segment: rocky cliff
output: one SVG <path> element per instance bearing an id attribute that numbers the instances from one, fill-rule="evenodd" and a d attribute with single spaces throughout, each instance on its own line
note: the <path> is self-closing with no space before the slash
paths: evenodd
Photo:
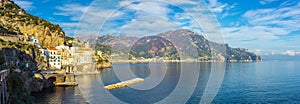
<path id="1" fill-rule="evenodd" d="M 54 47 L 60 45 L 64 43 L 65 34 L 59 26 L 60 25 L 53 24 L 41 18 L 31 15 L 27 13 L 21 8 L 11 0 L 1 0 L 0 11 L 0 31 L 11 31 L 13 33 L 1 32 L 0 36 L 15 35 L 21 38 L 17 41 L 25 41 L 29 39 L 27 38 L 34 37 L 38 38 L 40 43 L 42 47 Z"/>
<path id="2" fill-rule="evenodd" d="M 0 39 L 0 70 L 3 69 L 10 69 L 10 72 L 8 80 L 9 80 L 8 86 L 10 95 L 9 98 L 10 103 L 14 104 L 27 103 L 33 103 L 33 97 L 30 96 L 30 93 L 40 91 L 46 88 L 53 86 L 48 80 L 36 78 L 32 75 L 34 75 L 33 71 L 39 68 L 38 64 L 40 64 L 42 60 L 41 56 L 38 54 L 38 48 L 30 44 L 26 44 L 19 42 L 15 42 L 7 41 Z"/>

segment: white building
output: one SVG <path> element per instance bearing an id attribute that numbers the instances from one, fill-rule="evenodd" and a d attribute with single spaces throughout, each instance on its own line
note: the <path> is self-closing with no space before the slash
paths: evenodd
<path id="1" fill-rule="evenodd" d="M 94 52 L 91 50 L 86 50 L 82 51 L 82 53 L 80 54 L 79 61 L 81 62 L 78 62 L 82 64 L 93 63 L 93 59 L 92 59 Z"/>
<path id="2" fill-rule="evenodd" d="M 39 49 L 41 47 L 37 38 L 31 37 L 29 41 L 31 43 L 34 45 L 36 45 Z"/>
<path id="3" fill-rule="evenodd" d="M 71 64 L 70 62 L 69 64 L 69 57 L 71 56 L 71 52 L 69 46 L 61 45 L 56 47 L 57 51 L 61 56 L 61 65 L 64 66 Z"/>
<path id="4" fill-rule="evenodd" d="M 56 48 L 47 48 L 49 49 L 45 52 L 47 57 L 49 61 L 50 66 L 56 68 L 57 69 L 61 69 L 61 56 L 58 52 Z"/>
<path id="5" fill-rule="evenodd" d="M 74 63 L 78 64 L 76 65 L 84 64 L 88 64 L 93 63 L 93 58 L 94 52 L 91 48 L 87 48 L 81 47 L 82 48 L 75 47 L 71 47 L 71 56 L 74 56 L 73 61 L 74 59 Z"/>
<path id="6" fill-rule="evenodd" d="M 78 51 L 79 47 L 72 47 L 70 48 L 71 56 L 75 56 L 76 52 L 77 49 Z"/>
<path id="7" fill-rule="evenodd" d="M 71 49 L 70 48 L 69 46 L 61 45 L 60 46 L 56 46 L 57 51 L 58 50 L 62 49 L 67 50 Z"/>

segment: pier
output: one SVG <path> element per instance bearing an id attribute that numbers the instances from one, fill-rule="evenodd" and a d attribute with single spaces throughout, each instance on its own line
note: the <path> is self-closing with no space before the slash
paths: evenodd
<path id="1" fill-rule="evenodd" d="M 71 73 L 67 73 L 64 71 L 45 71 L 43 74 L 45 78 L 45 79 L 50 80 L 52 81 L 54 85 L 59 86 L 74 86 L 78 85 L 76 81 L 75 80 L 75 74 Z"/>
<path id="2" fill-rule="evenodd" d="M 0 99 L 0 104 L 7 104 L 9 99 L 8 84 L 8 78 L 9 70 L 1 70 L 0 73 L 0 95 L 1 99 L 0 97 L 1 101 Z"/>
<path id="3" fill-rule="evenodd" d="M 136 78 L 134 79 L 133 79 L 121 82 L 114 84 L 109 85 L 104 87 L 106 90 L 110 90 L 119 88 L 123 88 L 128 86 L 136 84 L 144 81 L 144 79 L 140 78 Z"/>

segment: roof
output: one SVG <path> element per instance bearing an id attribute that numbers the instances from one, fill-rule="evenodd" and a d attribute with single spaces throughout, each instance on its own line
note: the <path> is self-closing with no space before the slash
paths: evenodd
<path id="1" fill-rule="evenodd" d="M 48 50 L 58 50 L 55 48 L 48 48 Z"/>

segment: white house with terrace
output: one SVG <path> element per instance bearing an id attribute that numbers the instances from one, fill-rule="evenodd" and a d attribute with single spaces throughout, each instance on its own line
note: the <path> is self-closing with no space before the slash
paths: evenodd
<path id="1" fill-rule="evenodd" d="M 58 52 L 56 48 L 48 48 L 46 52 L 45 50 L 45 54 L 49 61 L 50 67 L 53 68 L 57 69 L 61 69 L 61 56 L 59 52 Z"/>

